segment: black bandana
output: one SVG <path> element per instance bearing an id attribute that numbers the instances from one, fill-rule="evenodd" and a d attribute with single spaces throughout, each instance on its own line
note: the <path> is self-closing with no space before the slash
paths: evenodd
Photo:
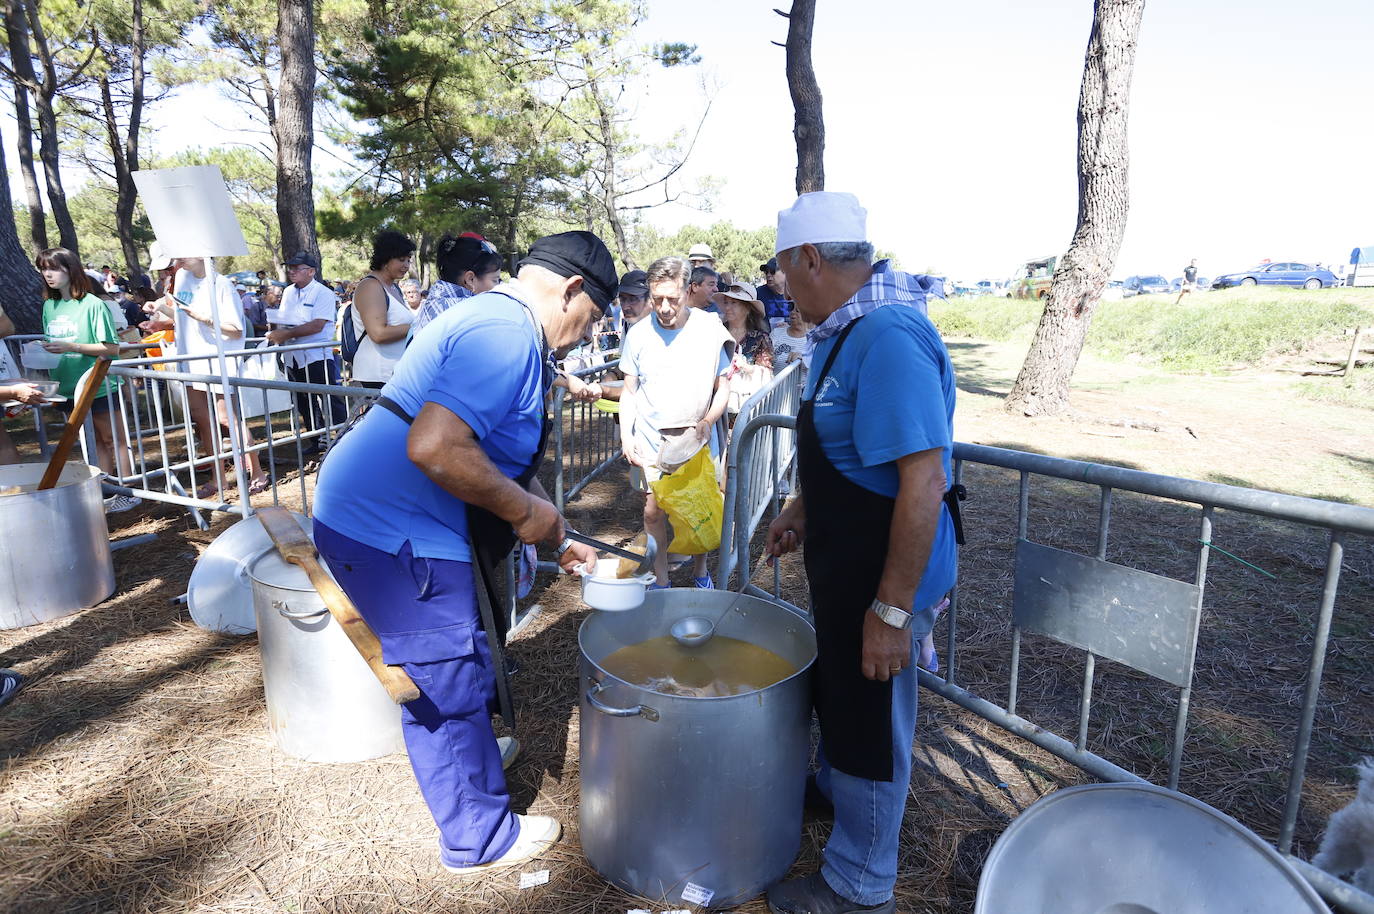
<path id="1" fill-rule="evenodd" d="M 587 231 L 572 231 L 539 238 L 532 246 L 528 254 L 520 263 L 520 267 L 531 264 L 545 268 L 562 277 L 581 276 L 583 281 L 583 289 L 603 313 L 618 289 L 618 279 L 610 252 L 597 236 Z"/>

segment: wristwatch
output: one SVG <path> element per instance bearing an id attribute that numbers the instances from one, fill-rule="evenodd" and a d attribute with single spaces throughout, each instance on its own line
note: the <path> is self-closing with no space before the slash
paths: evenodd
<path id="1" fill-rule="evenodd" d="M 904 631 L 910 627 L 913 614 L 875 598 L 870 606 L 870 610 L 882 621 L 892 627 Z"/>

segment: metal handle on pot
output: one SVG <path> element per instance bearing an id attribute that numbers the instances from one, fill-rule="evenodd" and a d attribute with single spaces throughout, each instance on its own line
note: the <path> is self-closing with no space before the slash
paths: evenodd
<path id="1" fill-rule="evenodd" d="M 273 608 L 277 610 L 282 617 L 292 620 L 305 620 L 315 618 L 329 613 L 328 607 L 315 610 L 307 611 L 294 611 L 290 609 L 289 605 L 282 601 L 278 600 L 273 600 L 271 604 Z"/>
<path id="2" fill-rule="evenodd" d="M 659 714 L 655 709 L 641 704 L 632 708 L 618 708 L 609 706 L 598 700 L 595 696 L 604 690 L 604 684 L 596 681 L 585 693 L 586 700 L 594 709 L 609 716 L 618 717 L 631 717 L 642 716 L 651 721 L 658 721 Z"/>

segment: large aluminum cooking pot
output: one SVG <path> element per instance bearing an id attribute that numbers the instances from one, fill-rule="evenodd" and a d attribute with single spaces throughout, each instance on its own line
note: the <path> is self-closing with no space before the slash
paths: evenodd
<path id="1" fill-rule="evenodd" d="M 808 621 L 773 602 L 744 596 L 718 627 L 718 636 L 734 637 L 775 652 L 795 665 L 799 672 L 765 689 L 728 697 L 696 698 L 663 694 L 634 686 L 607 673 L 598 663 L 617 649 L 668 634 L 672 622 L 690 615 L 718 618 L 739 595 L 722 591 L 671 589 L 649 592 L 640 611 L 592 614 L 581 626 L 580 738 L 581 774 L 580 840 L 588 861 L 612 884 L 657 902 L 718 907 L 739 904 L 763 891 L 787 872 L 799 849 L 809 742 L 809 669 L 815 657 L 815 633 Z"/>
<path id="2" fill-rule="evenodd" d="M 303 570 L 284 561 L 274 549 L 263 554 L 249 568 L 262 664 L 269 728 L 279 748 L 288 755 L 313 762 L 344 762 L 365 760 L 404 751 L 399 710 L 330 613 Z"/>
<path id="3" fill-rule="evenodd" d="M 115 581 L 101 487 L 101 471 L 96 467 L 71 462 L 65 466 L 54 489 L 0 496 L 0 623 L 0 629 L 12 629 L 58 618 L 100 603 L 114 593 Z M 15 486 L 37 487 L 47 466 L 35 463 L 0 466 L 0 488 Z"/>

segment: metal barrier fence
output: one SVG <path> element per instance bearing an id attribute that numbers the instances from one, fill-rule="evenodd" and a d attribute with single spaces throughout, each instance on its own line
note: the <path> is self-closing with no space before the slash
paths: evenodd
<path id="1" fill-rule="evenodd" d="M 727 468 L 720 556 L 715 582 L 718 588 L 729 588 L 732 574 L 740 569 L 743 585 L 750 586 L 748 540 L 746 536 L 743 551 L 734 546 L 737 531 L 753 531 L 766 513 L 776 514 L 780 507 L 780 499 L 789 493 L 788 483 L 795 460 L 795 433 L 791 428 L 763 424 L 750 434 L 751 460 L 741 462 L 745 432 L 757 417 L 777 414 L 795 416 L 800 403 L 806 376 L 802 361 L 793 361 L 742 405 L 733 427 L 727 454 Z M 765 460 L 752 459 L 752 453 L 760 451 L 767 456 Z M 775 597 L 780 586 L 775 568 Z"/>
<path id="2" fill-rule="evenodd" d="M 552 498 L 560 511 L 594 479 L 612 465 L 622 453 L 618 417 L 618 402 L 614 410 L 607 406 L 608 401 L 582 402 L 573 400 L 562 386 L 555 388 L 553 407 L 553 460 L 554 474 Z M 569 373 L 582 380 L 599 382 L 618 369 L 619 358 L 602 364 L 583 368 Z"/>
<path id="3" fill-rule="evenodd" d="M 238 349 L 225 352 L 229 399 L 220 375 L 204 373 L 204 367 L 215 362 L 214 357 L 169 355 L 119 360 L 110 368 L 110 376 L 125 380 L 117 395 L 121 407 L 112 432 L 117 464 L 105 483 L 106 491 L 187 507 L 202 528 L 207 526 L 200 510 L 224 511 L 241 515 L 252 513 L 247 497 L 230 504 L 222 495 L 240 482 L 230 468 L 239 461 L 258 465 L 273 504 L 280 504 L 286 492 L 279 465 L 292 464 L 299 469 L 293 487 L 299 486 L 299 510 L 309 513 L 309 490 L 305 481 L 313 452 L 324 451 L 360 406 L 377 396 L 371 389 L 291 382 L 282 378 L 276 360 L 279 353 L 321 348 L 316 343 L 288 346 Z M 88 416 L 82 442 L 83 456 L 87 463 L 95 463 L 94 425 Z M 40 430 L 40 447 L 46 448 L 45 430 Z"/>
<path id="4" fill-rule="evenodd" d="M 945 677 L 918 669 L 920 685 L 1106 781 L 1144 781 L 1138 775 L 1086 749 L 1087 724 L 1091 708 L 1095 658 L 1109 658 L 1178 687 L 1179 704 L 1172 735 L 1169 788 L 1177 789 L 1191 696 L 1193 663 L 1207 581 L 1214 513 L 1220 509 L 1327 531 L 1327 551 L 1296 735 L 1287 774 L 1287 790 L 1277 848 L 1326 899 L 1355 914 L 1374 914 L 1374 898 L 1291 854 L 1346 542 L 1350 536 L 1374 536 L 1374 509 L 959 442 L 954 451 L 956 483 L 970 464 L 1013 471 L 1020 474 L 1008 705 L 1001 706 L 957 685 L 959 588 L 953 592 L 947 617 Z M 1196 568 L 1193 582 L 1173 581 L 1105 562 L 1114 493 L 1130 493 L 1167 499 L 1196 507 L 1197 539 Z M 1023 629 L 1086 650 L 1077 740 L 1063 738 L 1016 714 L 1020 639 Z M 738 485 L 731 536 L 741 590 L 780 599 L 776 571 L 772 594 L 752 584 L 751 542 L 763 512 L 751 512 L 747 506 L 767 503 L 777 496 L 771 449 L 777 430 L 795 428 L 794 416 L 768 413 L 736 427 L 730 466 Z M 1095 488 L 1099 504 L 1095 550 L 1092 556 L 1064 552 L 1030 541 L 1029 504 L 1032 476 L 1067 481 Z M 1131 651 L 1131 638 L 1122 636 L 1122 616 L 1104 618 L 1096 631 L 1086 622 L 1067 593 L 1077 590 L 1121 595 L 1129 611 L 1128 595 L 1157 610 L 1156 628 L 1137 631 L 1159 654 L 1147 658 Z M 751 490 L 760 478 L 755 463 L 768 465 L 762 491 Z"/>

